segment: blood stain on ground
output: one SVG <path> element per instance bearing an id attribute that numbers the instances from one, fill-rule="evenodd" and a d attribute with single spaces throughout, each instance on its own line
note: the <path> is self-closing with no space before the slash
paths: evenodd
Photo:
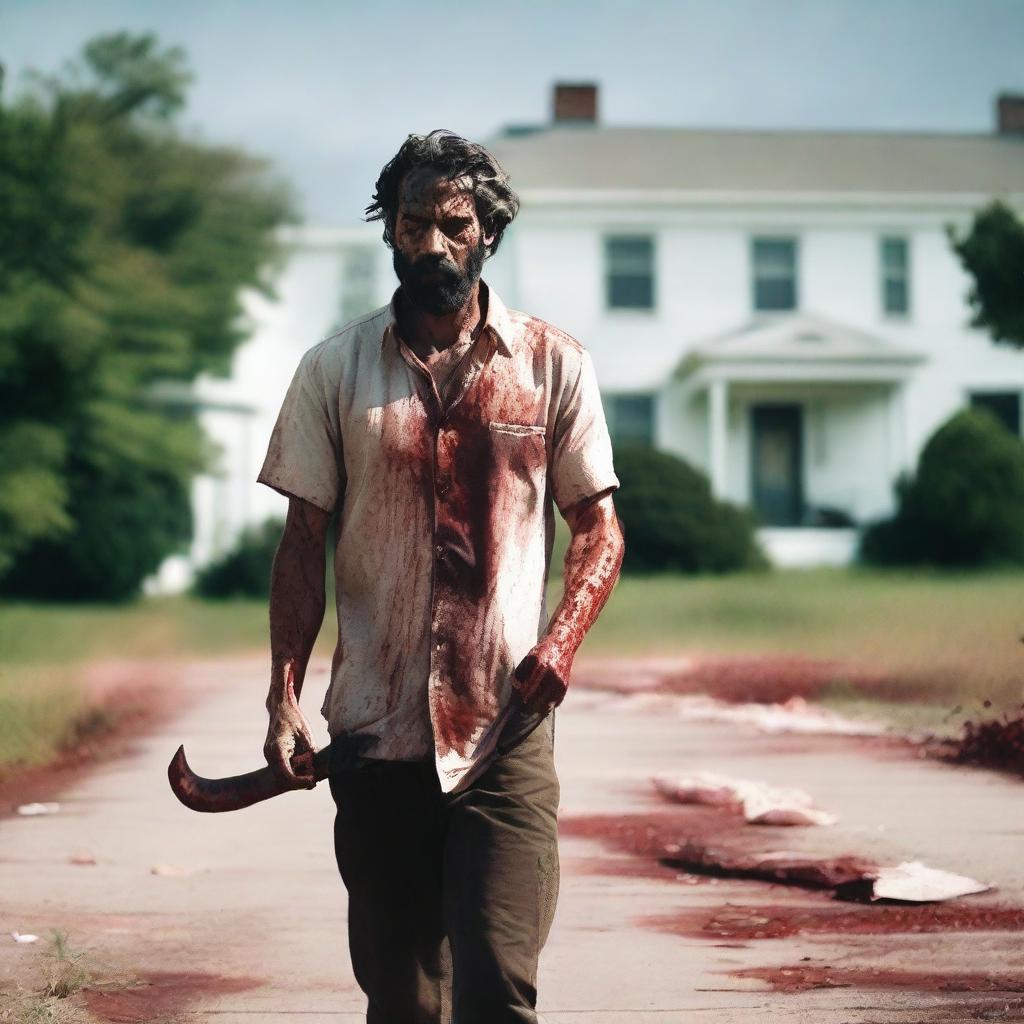
<path id="1" fill-rule="evenodd" d="M 742 656 L 724 656 L 707 654 L 686 668 L 652 670 L 650 683 L 640 687 L 628 683 L 618 683 L 597 666 L 587 665 L 573 682 L 576 687 L 603 689 L 624 693 L 653 692 L 681 695 L 704 695 L 729 703 L 782 703 L 795 696 L 809 701 L 819 699 L 839 682 L 852 687 L 860 694 L 881 699 L 911 700 L 934 695 L 928 688 L 928 680 L 895 678 L 886 673 L 831 659 L 812 658 L 800 655 L 763 654 Z"/>
<path id="2" fill-rule="evenodd" d="M 154 972 L 142 976 L 136 984 L 120 987 L 83 989 L 81 995 L 87 1009 L 102 1021 L 112 1024 L 141 1024 L 171 1017 L 181 1012 L 198 999 L 209 996 L 228 995 L 250 990 L 264 984 L 259 978 L 231 978 L 205 973 Z"/>
<path id="3" fill-rule="evenodd" d="M 835 899 L 821 884 L 830 880 L 839 882 L 860 863 L 855 857 L 810 862 L 813 870 L 806 878 L 801 870 L 794 870 L 790 878 L 759 877 L 762 882 L 796 885 L 801 892 L 788 904 L 685 908 L 666 914 L 638 917 L 636 924 L 688 938 L 739 942 L 805 935 L 879 935 L 973 931 L 1024 932 L 1024 908 L 969 900 L 916 904 L 876 902 L 866 907 Z M 742 841 L 753 841 L 744 825 L 712 808 L 689 807 L 641 814 L 572 816 L 559 821 L 562 836 L 597 840 L 620 857 L 579 858 L 580 869 L 611 876 L 657 879 L 677 885 L 707 883 L 714 877 L 753 877 L 741 867 L 750 856 L 741 851 Z M 704 858 L 703 864 L 688 856 L 681 869 L 680 855 L 688 844 Z"/>
<path id="4" fill-rule="evenodd" d="M 559 824 L 560 833 L 569 837 L 599 840 L 611 850 L 657 861 L 666 855 L 670 846 L 679 843 L 680 839 L 715 838 L 726 836 L 739 838 L 746 827 L 742 819 L 732 815 L 722 815 L 712 808 L 696 807 L 684 807 L 655 812 L 633 814 L 581 815 L 561 818 Z"/>
<path id="5" fill-rule="evenodd" d="M 1024 931 L 1024 908 L 965 902 L 919 904 L 888 904 L 855 908 L 820 895 L 813 905 L 733 905 L 709 910 L 705 908 L 644 918 L 643 923 L 663 931 L 689 938 L 744 940 L 781 938 L 810 934 L 835 935 L 868 935 L 930 933 L 949 931 L 990 931 L 1011 932 Z"/>
<path id="6" fill-rule="evenodd" d="M 559 822 L 562 835 L 599 840 L 612 850 L 666 866 L 673 877 L 681 872 L 688 876 L 750 879 L 816 889 L 854 885 L 872 870 L 872 863 L 854 856 L 818 858 L 790 854 L 784 859 L 766 859 L 766 852 L 754 845 L 762 842 L 740 818 L 716 808 L 684 807 L 668 811 L 625 815 L 594 815 L 565 818 Z"/>
<path id="7" fill-rule="evenodd" d="M 668 881 L 678 880 L 680 873 L 675 869 L 661 864 L 656 861 L 627 856 L 610 857 L 578 857 L 572 859 L 572 866 L 577 871 L 588 874 L 622 878 L 644 878 Z M 693 876 L 695 882 L 706 880 Z"/>
<path id="8" fill-rule="evenodd" d="M 750 968 L 729 972 L 731 976 L 762 981 L 778 992 L 790 993 L 805 992 L 813 989 L 844 988 L 896 990 L 907 989 L 921 992 L 1024 993 L 1024 973 L 989 973 L 906 971 L 864 967 L 842 968 L 804 964 L 779 967 Z"/>

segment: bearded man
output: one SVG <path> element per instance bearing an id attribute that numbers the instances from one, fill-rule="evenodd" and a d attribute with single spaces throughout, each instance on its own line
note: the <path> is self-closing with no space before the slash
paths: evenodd
<path id="1" fill-rule="evenodd" d="M 552 922 L 558 887 L 557 815 L 559 785 L 553 762 L 554 709 L 565 696 L 575 653 L 617 581 L 624 544 L 611 496 L 618 485 L 592 360 L 579 341 L 543 320 L 509 309 L 479 275 L 520 205 L 507 176 L 487 150 L 447 131 L 409 137 L 378 177 L 368 219 L 381 219 L 400 284 L 388 305 L 348 324 L 304 353 L 286 394 L 258 480 L 289 496 L 287 523 L 274 561 L 270 606 L 272 661 L 266 758 L 291 786 L 311 786 L 311 735 L 298 703 L 306 667 L 325 609 L 325 545 L 332 519 L 339 636 L 323 711 L 333 742 L 329 782 L 336 809 L 334 836 L 338 868 L 349 895 L 349 944 L 355 977 L 368 998 L 367 1024 L 437 1024 L 442 1010 L 443 941 L 450 949 L 452 1010 L 457 1024 L 536 1022 L 537 962 Z M 554 531 L 554 505 L 571 528 L 561 601 L 549 617 L 545 595 Z"/>

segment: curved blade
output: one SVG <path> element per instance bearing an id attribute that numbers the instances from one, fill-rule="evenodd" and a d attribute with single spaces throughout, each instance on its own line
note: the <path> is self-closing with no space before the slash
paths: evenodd
<path id="1" fill-rule="evenodd" d="M 298 787 L 288 786 L 269 766 L 241 775 L 216 779 L 202 778 L 192 770 L 187 761 L 183 746 L 179 746 L 168 767 L 168 778 L 172 790 L 181 803 L 194 811 L 212 813 L 241 809 Z M 330 761 L 331 743 L 313 754 L 313 775 L 318 783 L 327 777 Z"/>

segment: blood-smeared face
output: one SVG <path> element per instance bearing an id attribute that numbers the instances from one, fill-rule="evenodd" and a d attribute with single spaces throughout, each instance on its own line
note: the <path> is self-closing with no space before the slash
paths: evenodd
<path id="1" fill-rule="evenodd" d="M 486 236 L 478 218 L 473 194 L 468 189 L 469 181 L 449 181 L 432 167 L 414 168 L 403 178 L 399 191 L 399 205 L 395 224 L 393 266 L 406 296 L 419 308 L 433 315 L 451 314 L 465 304 L 480 276 L 487 247 L 493 240 L 493 236 Z"/>

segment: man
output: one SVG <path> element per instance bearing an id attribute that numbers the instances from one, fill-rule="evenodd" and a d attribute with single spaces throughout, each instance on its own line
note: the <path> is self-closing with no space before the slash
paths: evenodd
<path id="1" fill-rule="evenodd" d="M 287 523 L 274 563 L 270 604 L 272 666 L 266 758 L 292 786 L 310 786 L 311 733 L 298 705 L 306 664 L 324 614 L 325 537 L 336 513 L 334 558 L 339 637 L 323 712 L 334 743 L 329 783 L 336 804 L 335 845 L 338 867 L 349 894 L 349 944 L 356 979 L 368 997 L 367 1024 L 426 1024 L 441 1019 L 442 940 L 449 939 L 452 974 L 451 1002 L 456 1024 L 535 1021 L 537 960 L 551 924 L 558 887 L 557 820 L 559 787 L 553 764 L 554 709 L 564 698 L 575 653 L 617 581 L 624 544 L 610 494 L 618 485 L 592 363 L 579 341 L 541 320 L 509 309 L 479 275 L 519 208 L 506 176 L 488 151 L 449 132 L 410 137 L 380 174 L 368 219 L 381 219 L 400 284 L 389 305 L 344 327 L 305 353 L 287 392 L 259 479 L 290 497 Z M 545 594 L 554 527 L 552 500 L 571 527 L 563 596 L 549 622 Z"/>

